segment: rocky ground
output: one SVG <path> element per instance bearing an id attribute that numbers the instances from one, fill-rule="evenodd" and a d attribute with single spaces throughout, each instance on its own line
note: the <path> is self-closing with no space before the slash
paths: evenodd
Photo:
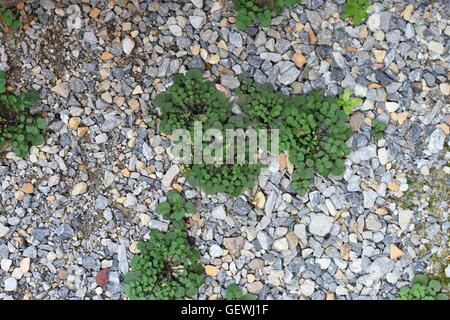
<path id="1" fill-rule="evenodd" d="M 189 219 L 191 235 L 195 237 L 208 276 L 198 295 L 199 299 L 221 299 L 227 284 L 237 283 L 261 299 L 391 299 L 418 272 L 429 269 L 434 258 L 449 255 L 449 186 L 450 16 L 446 1 L 374 1 L 368 20 L 358 28 L 338 19 L 342 0 L 307 0 L 274 19 L 271 28 L 250 27 L 245 33 L 235 28 L 233 11 L 212 0 L 158 1 L 64 1 L 41 0 L 28 3 L 20 12 L 25 23 L 22 31 L 0 34 L 0 69 L 8 70 L 8 83 L 18 92 L 34 88 L 40 92 L 40 102 L 34 110 L 45 113 L 49 124 L 45 145 L 32 148 L 30 156 L 21 160 L 5 149 L 0 158 L 0 299 L 123 299 L 122 282 L 139 239 L 145 238 L 150 228 L 167 229 L 167 222 L 154 212 L 158 202 L 164 200 L 165 191 L 173 187 L 197 203 L 197 212 Z M 246 73 L 259 82 L 270 82 L 287 94 L 320 89 L 328 95 L 338 95 L 345 86 L 365 101 L 351 116 L 350 124 L 355 134 L 348 142 L 354 152 L 347 158 L 345 175 L 330 179 L 317 177 L 304 198 L 287 192 L 291 168 L 281 156 L 279 168 L 262 174 L 256 187 L 237 199 L 224 194 L 208 196 L 186 185 L 166 151 L 172 142 L 157 131 L 157 112 L 151 103 L 155 95 L 169 84 L 172 75 L 193 67 L 204 69 L 206 76 L 232 89 L 239 85 L 238 74 Z M 375 139 L 369 125 L 375 119 L 389 124 L 384 139 Z M 98 283 L 107 276 L 107 284 Z"/>

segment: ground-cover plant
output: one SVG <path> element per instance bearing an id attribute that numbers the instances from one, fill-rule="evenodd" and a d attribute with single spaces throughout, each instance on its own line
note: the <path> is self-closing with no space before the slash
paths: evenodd
<path id="1" fill-rule="evenodd" d="M 430 279 L 429 275 L 423 274 L 419 274 L 414 277 L 411 286 L 405 286 L 401 288 L 397 300 L 448 300 L 449 298 L 447 293 L 442 292 L 442 286 L 440 282 L 435 279 Z"/>
<path id="2" fill-rule="evenodd" d="M 0 22 L 3 26 L 4 28 L 11 29 L 16 29 L 20 28 L 21 24 L 20 20 L 16 18 L 14 13 L 9 9 L 4 8 L 0 7 Z"/>
<path id="3" fill-rule="evenodd" d="M 261 164 L 231 164 L 215 165 L 212 164 L 208 165 L 194 165 L 184 171 L 187 178 L 187 182 L 193 186 L 201 188 L 206 194 L 215 194 L 221 192 L 229 193 L 231 195 L 235 197 L 240 195 L 246 189 L 252 188 L 261 169 Z"/>
<path id="4" fill-rule="evenodd" d="M 367 10 L 368 11 L 370 7 L 368 0 L 346 0 L 346 2 L 342 9 L 342 13 L 341 17 L 344 19 L 351 18 L 354 25 L 360 25 L 364 19 L 365 20 L 368 16 Z"/>
<path id="5" fill-rule="evenodd" d="M 385 123 L 378 121 L 375 120 L 372 124 L 372 128 L 374 135 L 376 139 L 380 139 L 383 138 L 385 130 L 387 129 L 387 125 Z"/>
<path id="6" fill-rule="evenodd" d="M 291 163 L 295 165 L 295 171 L 292 177 L 291 188 L 302 195 L 310 184 L 315 173 L 325 176 L 342 174 L 344 170 L 344 158 L 350 151 L 345 142 L 351 135 L 351 130 L 346 123 L 352 108 L 361 102 L 360 98 L 352 98 L 348 89 L 339 97 L 326 97 L 317 91 L 302 95 L 287 96 L 279 92 L 275 92 L 271 85 L 257 83 L 247 79 L 241 79 L 241 86 L 236 90 L 237 102 L 243 113 L 237 116 L 231 114 L 228 100 L 220 95 L 222 111 L 219 117 L 220 106 L 211 104 L 212 112 L 206 104 L 202 109 L 202 118 L 197 115 L 184 117 L 184 123 L 175 116 L 179 109 L 190 113 L 193 93 L 185 94 L 186 90 L 181 88 L 196 88 L 200 86 L 207 88 L 211 97 L 217 95 L 213 91 L 217 91 L 212 83 L 207 84 L 202 78 L 200 71 L 191 71 L 184 75 L 177 76 L 172 86 L 164 93 L 158 95 L 156 104 L 160 107 L 164 122 L 175 118 L 173 125 L 161 125 L 162 130 L 169 134 L 175 129 L 184 128 L 190 131 L 191 140 L 195 136 L 192 132 L 193 121 L 199 120 L 206 124 L 210 118 L 214 121 L 204 127 L 220 128 L 225 136 L 224 129 L 229 128 L 239 129 L 252 128 L 258 133 L 262 130 L 279 130 L 279 150 L 287 153 Z M 191 185 L 200 188 L 208 194 L 226 192 L 236 197 L 247 188 L 252 187 L 262 167 L 261 163 L 252 163 L 248 161 L 251 155 L 248 151 L 248 140 L 246 140 L 246 163 L 235 162 L 231 164 L 223 156 L 223 164 L 187 164 L 184 168 L 183 173 Z M 267 150 L 261 151 L 271 151 L 273 141 L 268 133 Z M 240 153 L 236 150 L 235 158 Z M 229 145 L 227 140 L 224 149 Z M 165 205 L 167 211 L 169 206 Z"/>
<path id="7" fill-rule="evenodd" d="M 238 91 L 238 101 L 242 109 L 249 117 L 249 121 L 257 126 L 273 129 L 279 129 L 279 135 L 280 141 L 279 150 L 288 152 L 290 162 L 297 167 L 292 177 L 291 188 L 301 194 L 305 192 L 316 172 L 323 176 L 334 175 L 341 175 L 344 170 L 344 158 L 350 151 L 345 142 L 351 135 L 351 130 L 346 124 L 348 116 L 354 106 L 361 103 L 361 99 L 351 98 L 348 89 L 338 98 L 322 96 L 317 90 L 305 95 L 295 95 L 288 97 L 278 92 L 274 92 L 270 86 L 256 83 L 246 80 Z"/>
<path id="8" fill-rule="evenodd" d="M 155 99 L 155 103 L 160 109 L 162 115 L 160 128 L 163 133 L 171 133 L 176 129 L 182 128 L 191 130 L 194 122 L 198 121 L 202 122 L 203 128 L 207 129 L 218 126 L 228 118 L 231 108 L 231 103 L 224 94 L 215 88 L 213 82 L 202 80 L 202 72 L 197 69 L 191 69 L 184 74 L 178 74 L 173 77 L 173 83 L 167 91 L 159 94 Z"/>
<path id="9" fill-rule="evenodd" d="M 167 195 L 167 201 L 157 206 L 157 211 L 161 213 L 166 217 L 171 219 L 171 224 L 167 233 L 155 229 L 150 231 L 148 241 L 140 241 L 137 246 L 140 253 L 134 256 L 131 262 L 132 271 L 128 272 L 124 281 L 124 291 L 131 300 L 171 300 L 194 296 L 204 280 L 203 267 L 198 261 L 200 257 L 200 252 L 192 248 L 189 242 L 185 223 L 183 219 L 185 215 L 195 213 L 195 204 L 185 201 L 183 197 L 175 191 L 169 191 Z"/>
<path id="10" fill-rule="evenodd" d="M 200 257 L 200 252 L 191 248 L 186 235 L 186 230 L 180 226 L 184 222 L 180 222 L 172 225 L 171 229 L 165 233 L 158 230 L 152 230 L 148 241 L 138 243 L 139 254 L 134 256 L 131 263 L 132 270 L 126 276 L 124 282 L 124 291 L 130 299 L 137 300 L 171 300 L 194 296 L 203 282 L 203 266 L 197 261 Z"/>
<path id="11" fill-rule="evenodd" d="M 191 214 L 195 213 L 195 203 L 185 201 L 183 197 L 175 190 L 170 190 L 167 194 L 167 201 L 162 203 L 157 207 L 156 211 L 160 213 L 167 219 L 175 220 L 179 220 L 183 219 L 186 214 Z"/>
<path id="12" fill-rule="evenodd" d="M 299 3 L 299 0 L 235 0 L 235 9 L 237 12 L 236 24 L 239 29 L 244 29 L 251 24 L 256 22 L 260 24 L 264 27 L 268 27 L 271 25 L 272 17 L 272 13 L 280 14 L 285 7 L 291 6 Z"/>
<path id="13" fill-rule="evenodd" d="M 228 300 L 256 300 L 258 296 L 251 294 L 245 294 L 243 293 L 241 288 L 236 284 L 231 284 L 227 287 L 226 292 L 226 297 L 224 297 Z"/>
<path id="14" fill-rule="evenodd" d="M 11 141 L 13 150 L 18 157 L 25 157 L 28 153 L 30 146 L 35 146 L 44 143 L 44 138 L 41 131 L 46 127 L 46 123 L 44 119 L 37 115 L 33 115 L 29 112 L 29 108 L 35 103 L 38 97 L 38 93 L 34 91 L 27 92 L 17 96 L 6 93 L 6 85 L 5 72 L 0 70 L 0 148 Z"/>

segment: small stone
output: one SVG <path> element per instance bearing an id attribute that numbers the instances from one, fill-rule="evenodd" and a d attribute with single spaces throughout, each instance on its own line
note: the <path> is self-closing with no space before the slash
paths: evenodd
<path id="1" fill-rule="evenodd" d="M 63 82 L 51 88 L 51 91 L 63 97 L 64 98 L 68 98 L 70 92 L 69 85 L 67 82 Z"/>
<path id="2" fill-rule="evenodd" d="M 366 190 L 368 191 L 363 191 L 364 204 L 364 208 L 368 208 L 369 209 L 374 207 L 375 202 L 378 195 L 374 190 L 370 189 Z"/>
<path id="3" fill-rule="evenodd" d="M 108 282 L 108 277 L 109 269 L 107 269 L 105 268 L 98 271 L 96 277 L 96 282 L 98 286 L 106 286 Z"/>
<path id="4" fill-rule="evenodd" d="M 401 14 L 401 15 L 404 19 L 404 20 L 408 21 L 412 20 L 411 19 L 414 8 L 415 7 L 411 4 L 410 4 L 406 6 L 404 10 Z"/>
<path id="5" fill-rule="evenodd" d="M 214 244 L 210 247 L 209 252 L 210 256 L 213 258 L 219 257 L 223 255 L 223 249 L 219 246 L 216 244 Z"/>
<path id="6" fill-rule="evenodd" d="M 446 96 L 450 95 L 450 84 L 448 83 L 441 83 L 439 87 L 441 91 L 441 93 L 445 96 Z"/>
<path id="7" fill-rule="evenodd" d="M 114 57 L 110 52 L 106 51 L 104 51 L 101 56 L 101 58 L 103 61 L 107 61 L 113 58 Z"/>
<path id="8" fill-rule="evenodd" d="M 34 186 L 30 183 L 26 183 L 22 186 L 21 191 L 24 192 L 26 194 L 32 194 L 34 191 Z"/>
<path id="9" fill-rule="evenodd" d="M 366 229 L 370 230 L 371 231 L 376 231 L 381 229 L 382 227 L 382 225 L 378 217 L 379 216 L 377 216 L 373 214 L 369 214 L 367 218 L 365 220 Z"/>
<path id="10" fill-rule="evenodd" d="M 221 84 L 230 89 L 235 89 L 239 87 L 240 85 L 240 81 L 235 77 L 228 75 L 223 75 L 221 78 Z"/>
<path id="11" fill-rule="evenodd" d="M 0 262 L 0 266 L 3 271 L 8 272 L 9 272 L 9 270 L 11 266 L 13 261 L 10 259 L 2 259 Z"/>
<path id="12" fill-rule="evenodd" d="M 438 153 L 443 150 L 446 136 L 442 130 L 438 128 L 439 129 L 434 130 L 430 137 L 428 146 L 427 151 L 428 154 L 434 154 Z"/>
<path id="13" fill-rule="evenodd" d="M 374 13 L 368 18 L 367 23 L 368 28 L 373 32 L 377 30 L 380 26 L 381 21 L 380 14 L 376 13 Z"/>
<path id="14" fill-rule="evenodd" d="M 129 37 L 125 37 L 122 41 L 122 46 L 123 52 L 127 55 L 129 55 L 133 50 L 135 46 L 135 42 Z"/>
<path id="15" fill-rule="evenodd" d="M 73 188 L 71 194 L 73 196 L 80 195 L 86 193 L 87 189 L 87 183 L 85 182 L 78 182 Z"/>
<path id="16" fill-rule="evenodd" d="M 271 238 L 267 233 L 263 231 L 259 231 L 257 234 L 257 238 L 259 243 L 264 250 L 268 250 L 270 247 L 272 243 L 272 239 Z"/>
<path id="17" fill-rule="evenodd" d="M 29 257 L 25 257 L 27 258 L 22 259 L 20 263 L 20 269 L 23 274 L 24 272 L 24 274 L 28 272 L 30 268 L 31 259 Z"/>
<path id="18" fill-rule="evenodd" d="M 246 241 L 245 238 L 241 237 L 235 237 L 233 238 L 224 238 L 223 243 L 224 247 L 229 250 L 230 254 L 235 257 L 239 255 L 241 250 L 244 246 Z"/>
<path id="19" fill-rule="evenodd" d="M 4 290 L 7 292 L 15 291 L 17 288 L 17 280 L 11 276 L 4 281 Z"/>
<path id="20" fill-rule="evenodd" d="M 169 26 L 169 30 L 173 35 L 177 37 L 181 37 L 182 35 L 182 28 L 179 26 L 175 24 Z"/>
<path id="21" fill-rule="evenodd" d="M 217 276 L 217 275 L 219 272 L 220 271 L 219 268 L 216 267 L 211 265 L 207 265 L 205 266 L 204 267 L 205 271 L 208 276 L 212 276 L 213 277 Z"/>
<path id="22" fill-rule="evenodd" d="M 220 220 L 225 220 L 227 216 L 226 213 L 225 208 L 222 204 L 222 206 L 216 207 L 212 212 L 213 217 Z"/>
<path id="23" fill-rule="evenodd" d="M 263 283 L 262 283 L 259 281 L 255 281 L 253 282 L 248 284 L 247 287 L 248 292 L 254 294 L 259 294 L 259 293 L 263 288 Z"/>
<path id="24" fill-rule="evenodd" d="M 441 43 L 434 41 L 430 41 L 428 44 L 428 49 L 431 51 L 435 52 L 435 53 L 440 55 L 444 54 L 444 47 Z"/>
<path id="25" fill-rule="evenodd" d="M 287 239 L 286 238 L 282 238 L 274 241 L 273 244 L 274 249 L 280 252 L 285 251 L 289 249 L 289 244 Z"/>
<path id="26" fill-rule="evenodd" d="M 161 183 L 164 187 L 169 188 L 172 184 L 172 182 L 179 173 L 180 172 L 180 168 L 176 165 L 172 165 L 164 176 L 161 182 Z"/>
<path id="27" fill-rule="evenodd" d="M 303 68 L 303 67 L 306 63 L 306 58 L 302 53 L 298 52 L 293 55 L 293 59 L 298 68 Z"/>
<path id="28" fill-rule="evenodd" d="M 407 231 L 414 212 L 411 210 L 400 210 L 399 213 L 399 218 L 398 216 L 399 224 L 400 228 L 404 231 Z"/>
<path id="29" fill-rule="evenodd" d="M 398 110 L 399 106 L 399 104 L 395 102 L 386 102 L 385 105 L 387 111 L 390 112 L 394 112 Z"/>
<path id="30" fill-rule="evenodd" d="M 333 225 L 333 219 L 323 214 L 315 214 L 311 216 L 311 220 L 309 225 L 308 228 L 310 232 L 314 235 L 322 237 L 326 236 L 330 232 Z"/>
<path id="31" fill-rule="evenodd" d="M 374 50 L 374 55 L 377 62 L 381 64 L 383 63 L 386 55 L 386 51 L 384 50 Z"/>
<path id="32" fill-rule="evenodd" d="M 391 244 L 390 247 L 390 257 L 392 260 L 396 260 L 401 257 L 405 255 L 405 253 L 396 246 L 393 244 Z"/>
<path id="33" fill-rule="evenodd" d="M 0 238 L 4 237 L 7 233 L 8 235 L 9 229 L 9 227 L 4 226 L 1 222 L 0 225 Z"/>
<path id="34" fill-rule="evenodd" d="M 306 279 L 303 284 L 302 284 L 300 289 L 301 289 L 302 294 L 308 297 L 312 295 L 314 293 L 315 287 L 315 282 L 309 279 Z"/>
<path id="35" fill-rule="evenodd" d="M 138 201 L 135 195 L 131 193 L 127 193 L 125 200 L 123 203 L 124 206 L 127 207 L 132 207 L 136 206 Z"/>
<path id="36" fill-rule="evenodd" d="M 359 112 L 354 112 L 351 116 L 349 120 L 350 127 L 351 127 L 353 132 L 357 132 L 361 127 L 364 122 L 364 116 L 361 112 L 357 111 Z"/>
<path id="37" fill-rule="evenodd" d="M 256 206 L 256 207 L 261 209 L 264 208 L 266 200 L 264 193 L 263 193 L 260 191 L 258 191 L 254 198 L 252 200 L 252 204 Z"/>
<path id="38" fill-rule="evenodd" d="M 379 149 L 378 150 L 378 157 L 381 165 L 386 165 L 388 162 L 389 157 L 389 153 L 386 148 L 381 148 Z"/>
<path id="39" fill-rule="evenodd" d="M 78 117 L 73 117 L 69 119 L 68 123 L 68 127 L 73 130 L 76 130 L 79 126 L 81 122 L 81 119 Z"/>
<path id="40" fill-rule="evenodd" d="M 63 225 L 59 225 L 54 231 L 57 237 L 63 240 L 72 238 L 74 235 L 74 231 L 71 226 L 70 226 L 67 224 L 61 224 Z"/>

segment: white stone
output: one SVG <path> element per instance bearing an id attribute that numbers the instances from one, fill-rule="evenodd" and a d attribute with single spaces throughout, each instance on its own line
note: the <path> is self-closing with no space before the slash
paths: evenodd
<path id="1" fill-rule="evenodd" d="M 385 105 L 387 111 L 390 112 L 394 112 L 398 110 L 399 108 L 399 104 L 395 102 L 386 102 Z"/>
<path id="2" fill-rule="evenodd" d="M 167 172 L 163 178 L 161 182 L 164 187 L 168 188 L 171 186 L 173 179 L 177 176 L 180 171 L 180 168 L 176 165 L 172 165 Z"/>
<path id="3" fill-rule="evenodd" d="M 9 227 L 4 226 L 1 222 L 0 225 L 0 238 L 4 237 L 9 231 Z"/>
<path id="4" fill-rule="evenodd" d="M 327 216 L 323 214 L 315 214 L 311 216 L 311 220 L 309 225 L 308 228 L 310 232 L 314 235 L 322 237 L 326 235 L 330 232 L 333 225 L 333 218 Z"/>
<path id="5" fill-rule="evenodd" d="M 411 220 L 413 216 L 413 211 L 411 210 L 400 210 L 399 213 L 399 219 L 398 217 L 400 227 L 403 231 L 407 231 Z"/>
<path id="6" fill-rule="evenodd" d="M 372 32 L 377 30 L 380 26 L 381 21 L 380 16 L 378 13 L 374 13 L 368 18 L 367 23 L 368 28 L 372 31 Z"/>
<path id="7" fill-rule="evenodd" d="M 180 26 L 176 25 L 170 25 L 169 27 L 169 31 L 175 36 L 179 37 L 182 36 L 182 28 Z"/>
<path id="8" fill-rule="evenodd" d="M 0 266 L 3 271 L 8 272 L 10 267 L 11 267 L 12 263 L 12 260 L 10 259 L 2 259 L 0 262 Z"/>
<path id="9" fill-rule="evenodd" d="M 312 295 L 314 293 L 315 287 L 315 282 L 311 280 L 308 279 L 307 278 L 301 286 L 301 290 L 302 294 L 308 297 Z"/>
<path id="10" fill-rule="evenodd" d="M 389 152 L 384 148 L 380 148 L 378 151 L 378 157 L 381 165 L 386 165 L 388 162 L 389 156 Z"/>
<path id="11" fill-rule="evenodd" d="M 224 220 L 225 220 L 227 216 L 226 213 L 225 208 L 222 204 L 221 206 L 215 208 L 212 212 L 213 217 L 217 219 Z"/>
<path id="12" fill-rule="evenodd" d="M 212 258 L 214 258 L 219 257 L 223 255 L 223 250 L 219 245 L 215 244 L 213 244 L 210 248 L 209 253 Z"/>
<path id="13" fill-rule="evenodd" d="M 437 128 L 438 129 L 434 130 L 430 137 L 428 147 L 426 151 L 426 153 L 430 154 L 434 154 L 439 153 L 442 149 L 443 151 L 445 139 L 446 137 L 444 133 L 441 129 Z"/>
<path id="14" fill-rule="evenodd" d="M 74 196 L 84 194 L 87 190 L 87 184 L 84 182 L 78 182 L 73 188 L 71 193 L 73 197 Z"/>
<path id="15" fill-rule="evenodd" d="M 17 280 L 11 276 L 4 281 L 4 287 L 5 291 L 9 292 L 14 291 L 17 289 Z"/>
<path id="16" fill-rule="evenodd" d="M 122 41 L 122 46 L 123 52 L 127 55 L 129 55 L 133 50 L 135 46 L 135 42 L 129 37 L 125 37 Z"/>
<path id="17" fill-rule="evenodd" d="M 428 44 L 428 49 L 431 51 L 435 52 L 437 54 L 442 55 L 444 52 L 444 47 L 441 43 L 434 41 L 430 41 Z"/>
<path id="18" fill-rule="evenodd" d="M 289 249 L 289 244 L 287 239 L 286 238 L 282 238 L 274 241 L 273 246 L 274 249 L 280 252 L 284 251 Z"/>

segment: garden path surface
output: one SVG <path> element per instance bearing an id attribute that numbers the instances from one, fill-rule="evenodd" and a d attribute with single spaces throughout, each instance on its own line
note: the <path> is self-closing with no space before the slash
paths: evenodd
<path id="1" fill-rule="evenodd" d="M 166 229 L 168 224 L 154 209 L 172 186 L 197 204 L 197 212 L 189 219 L 190 233 L 195 239 L 208 275 L 196 299 L 221 299 L 228 284 L 235 283 L 262 299 L 392 299 L 418 272 L 433 270 L 433 262 L 448 254 L 449 246 L 449 107 L 450 17 L 443 1 L 394 1 L 374 1 L 368 19 L 359 27 L 338 19 L 342 1 L 308 0 L 273 19 L 271 28 L 250 27 L 244 32 L 235 28 L 233 11 L 215 0 L 174 1 L 63 1 L 41 0 L 26 5 L 20 12 L 26 24 L 23 30 L 0 35 L 0 68 L 7 71 L 8 82 L 17 93 L 34 88 L 41 93 L 35 112 L 44 112 L 49 125 L 44 146 L 32 148 L 29 157 L 22 159 L 5 149 L 0 159 L 0 299 L 124 299 L 122 284 L 138 241 L 145 238 L 151 228 Z M 291 167 L 281 156 L 279 169 L 262 174 L 254 188 L 235 199 L 226 194 L 208 196 L 185 184 L 178 167 L 166 153 L 172 141 L 157 130 L 157 111 L 151 100 L 170 83 L 171 76 L 191 68 L 203 69 L 205 77 L 233 90 L 240 84 L 237 75 L 245 73 L 258 82 L 270 82 L 285 93 L 302 93 L 316 89 L 336 97 L 345 87 L 365 102 L 353 112 L 350 123 L 355 135 L 347 142 L 352 149 L 343 177 L 317 178 L 303 198 L 288 190 Z M 374 139 L 370 123 L 375 119 L 389 124 L 383 139 Z"/>

